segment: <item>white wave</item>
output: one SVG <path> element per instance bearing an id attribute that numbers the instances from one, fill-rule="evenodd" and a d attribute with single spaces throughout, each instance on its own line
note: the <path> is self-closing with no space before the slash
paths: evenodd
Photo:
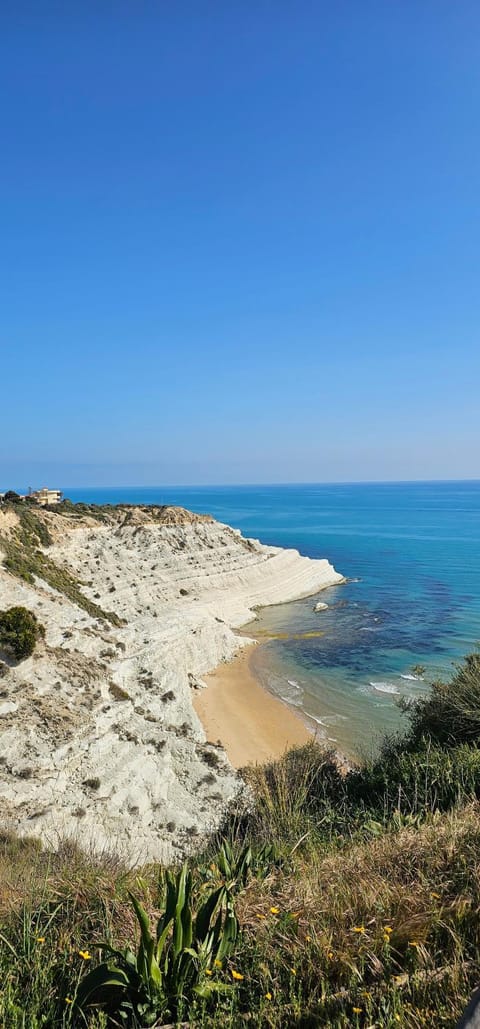
<path id="1" fill-rule="evenodd" d="M 400 674 L 400 678 L 411 681 L 423 681 L 423 677 L 413 674 Z"/>
<path id="2" fill-rule="evenodd" d="M 370 681 L 369 685 L 379 692 L 390 694 L 399 694 L 399 690 L 397 686 L 391 683 L 385 682 L 378 682 Z"/>
<path id="3" fill-rule="evenodd" d="M 325 726 L 326 723 L 321 719 L 307 712 L 306 711 L 307 716 L 313 720 L 318 724 L 324 726 Z"/>
<path id="4" fill-rule="evenodd" d="M 300 690 L 301 688 L 301 686 L 294 680 L 287 680 L 287 683 L 295 688 Z"/>

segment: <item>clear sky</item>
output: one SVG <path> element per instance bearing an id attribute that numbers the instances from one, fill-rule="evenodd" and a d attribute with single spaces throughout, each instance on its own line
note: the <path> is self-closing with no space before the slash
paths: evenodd
<path id="1" fill-rule="evenodd" d="M 1 249 L 0 486 L 261 482 L 480 477 L 480 6 L 477 0 L 399 0 L 155 2 L 90 1 L 17 3 L 2 6 L 0 40 Z"/>

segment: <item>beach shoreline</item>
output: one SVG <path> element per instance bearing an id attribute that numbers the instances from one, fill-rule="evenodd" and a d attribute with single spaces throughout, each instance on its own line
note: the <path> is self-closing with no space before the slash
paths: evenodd
<path id="1" fill-rule="evenodd" d="M 208 688 L 197 692 L 193 698 L 193 705 L 203 727 L 208 740 L 214 743 L 220 742 L 224 748 L 231 764 L 237 769 L 249 764 L 264 763 L 281 757 L 289 748 L 306 744 L 314 738 L 305 721 L 288 705 L 265 689 L 253 672 L 251 660 L 256 644 L 252 643 L 243 647 L 229 662 L 224 662 L 203 678 Z"/>
<path id="2" fill-rule="evenodd" d="M 122 849 L 131 861 L 161 860 L 168 864 L 183 857 L 191 837 L 211 830 L 243 786 L 233 766 L 278 757 L 287 747 L 310 740 L 309 732 L 283 704 L 263 691 L 244 664 L 234 693 L 223 686 L 229 660 L 249 643 L 239 632 L 251 625 L 258 609 L 312 595 L 343 580 L 327 560 L 302 557 L 297 550 L 266 546 L 215 520 L 180 508 L 123 507 L 39 510 L 33 519 L 36 540 L 46 559 L 41 565 L 28 541 L 33 516 L 29 507 L 28 534 L 22 522 L 23 507 L 7 504 L 0 512 L 0 534 L 15 555 L 19 568 L 32 565 L 32 583 L 17 575 L 0 562 L 0 591 L 7 606 L 23 606 L 37 616 L 46 632 L 33 655 L 3 672 L 0 711 L 5 754 L 4 776 L 0 785 L 0 820 L 5 828 L 20 835 L 34 834 L 45 841 L 57 834 L 76 838 L 81 821 L 82 838 L 98 848 L 122 841 Z M 196 686 L 211 669 L 221 669 L 212 675 L 209 700 L 201 701 Z M 205 732 L 192 701 L 210 708 Z M 224 760 L 204 737 L 227 744 Z"/>

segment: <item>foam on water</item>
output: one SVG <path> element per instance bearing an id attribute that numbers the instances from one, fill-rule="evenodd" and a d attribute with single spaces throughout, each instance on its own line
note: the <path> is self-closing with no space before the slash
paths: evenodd
<path id="1" fill-rule="evenodd" d="M 322 726 L 326 725 L 325 721 L 307 711 L 305 712 L 307 716 L 318 724 Z"/>
<path id="2" fill-rule="evenodd" d="M 399 694 L 400 692 L 397 686 L 391 683 L 385 682 L 377 682 L 371 681 L 369 685 L 379 692 L 389 694 Z"/>

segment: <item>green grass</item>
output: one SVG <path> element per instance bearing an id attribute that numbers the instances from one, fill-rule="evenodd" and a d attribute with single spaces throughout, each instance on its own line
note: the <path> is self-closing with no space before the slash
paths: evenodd
<path id="1" fill-rule="evenodd" d="M 479 805 L 473 804 L 427 820 L 420 827 L 399 829 L 367 841 L 351 841 L 331 852 L 299 848 L 284 867 L 273 866 L 266 878 L 251 877 L 237 899 L 237 912 L 242 930 L 237 949 L 216 976 L 234 989 L 214 1006 L 194 1001 L 189 1016 L 192 1025 L 210 1027 L 252 1025 L 275 1027 L 375 1025 L 454 1026 L 479 973 L 480 827 Z M 121 947 L 135 936 L 126 887 L 130 887 L 152 913 L 161 903 L 158 869 L 151 868 L 135 873 L 70 853 L 43 858 L 35 852 L 28 859 L 28 873 L 36 863 L 35 882 L 26 898 L 23 884 L 17 882 L 17 899 L 10 897 L 3 915 L 0 944 L 0 1024 L 8 1028 L 85 1024 L 69 1003 L 85 970 L 101 960 L 95 942 L 108 937 Z M 205 866 L 191 862 L 199 895 L 206 880 Z M 14 875 L 3 852 L 2 880 L 6 885 Z M 94 1011 L 86 1019 L 90 1027 L 103 1024 Z M 91 953 L 91 961 L 82 958 L 79 951 Z M 233 980 L 232 969 L 244 978 Z"/>
<path id="2" fill-rule="evenodd" d="M 194 908 L 222 883 L 236 877 L 234 904 L 241 929 L 235 947 L 213 974 L 230 989 L 213 1001 L 189 994 L 179 1004 L 179 1016 L 200 1029 L 236 1029 L 243 1026 L 276 1029 L 419 1027 L 454 1027 L 480 977 L 480 789 L 478 737 L 471 734 L 466 742 L 464 718 L 458 722 L 458 738 L 453 734 L 450 707 L 458 701 L 459 675 L 468 681 L 468 703 L 476 695 L 478 664 L 468 659 L 442 691 L 449 731 L 437 705 L 424 702 L 411 713 L 411 730 L 401 739 L 386 741 L 379 759 L 342 776 L 332 758 L 314 743 L 292 751 L 279 761 L 247 772 L 251 795 L 244 809 L 228 813 L 221 831 L 190 862 Z M 67 844 L 55 854 L 44 853 L 35 842 L 6 837 L 0 845 L 0 982 L 0 1025 L 15 1029 L 40 1026 L 111 1027 L 121 1024 L 140 1029 L 141 1019 L 119 1023 L 112 1010 L 81 1013 L 69 1003 L 85 970 L 101 962 L 101 939 L 122 948 L 138 939 L 128 890 L 140 900 L 153 925 L 165 906 L 165 873 L 156 865 L 128 871 L 110 856 L 89 857 Z M 238 857 L 250 845 L 254 856 L 246 862 Z"/>
<path id="3" fill-rule="evenodd" d="M 460 742 L 478 745 L 480 740 L 480 650 L 476 650 L 459 665 L 451 682 L 447 683 L 437 682 L 433 684 L 428 694 L 414 705 L 404 705 L 404 709 L 410 713 L 411 726 L 407 741 L 409 749 L 415 750 L 424 737 L 431 737 L 444 746 L 457 746 Z"/>

